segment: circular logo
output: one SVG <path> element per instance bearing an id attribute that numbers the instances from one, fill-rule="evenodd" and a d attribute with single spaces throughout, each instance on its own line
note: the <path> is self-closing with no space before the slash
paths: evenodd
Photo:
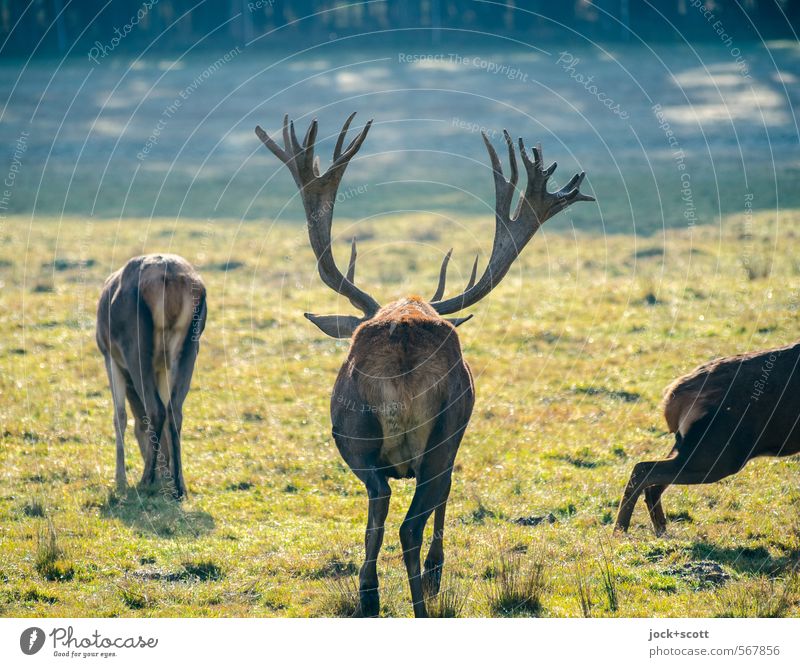
<path id="1" fill-rule="evenodd" d="M 27 655 L 32 655 L 37 653 L 43 647 L 45 640 L 45 633 L 41 628 L 35 627 L 30 627 L 22 632 L 20 639 L 20 647 L 23 653 Z"/>

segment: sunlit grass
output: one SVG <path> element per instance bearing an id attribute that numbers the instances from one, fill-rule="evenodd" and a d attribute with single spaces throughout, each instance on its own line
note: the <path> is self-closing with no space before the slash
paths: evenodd
<path id="1" fill-rule="evenodd" d="M 351 608 L 332 605 L 331 582 L 339 578 L 351 588 L 362 557 L 367 501 L 363 487 L 340 458 L 330 438 L 328 395 L 347 345 L 325 337 L 301 316 L 303 312 L 353 312 L 319 282 L 303 227 L 236 222 L 45 220 L 11 219 L 3 227 L 0 255 L 0 613 L 7 615 L 297 616 L 341 614 Z M 457 459 L 445 533 L 445 577 L 458 572 L 458 616 L 496 615 L 484 591 L 485 574 L 499 556 L 491 545 L 508 544 L 531 551 L 543 543 L 549 552 L 537 613 L 546 616 L 718 615 L 721 592 L 785 576 L 800 554 L 795 521 L 800 505 L 799 459 L 752 461 L 739 475 L 714 485 L 668 489 L 663 500 L 670 521 L 665 538 L 654 537 L 644 506 L 637 507 L 628 536 L 612 539 L 610 532 L 622 489 L 635 461 L 664 456 L 672 446 L 658 406 L 662 389 L 673 377 L 714 356 L 791 342 L 797 337 L 798 265 L 793 248 L 800 232 L 800 214 L 756 214 L 749 236 L 743 236 L 743 219 L 652 237 L 569 235 L 542 230 L 497 290 L 473 310 L 475 318 L 458 330 L 478 387 L 475 411 Z M 178 252 L 198 266 L 209 288 L 209 319 L 185 413 L 183 448 L 189 499 L 181 504 L 131 491 L 122 497 L 113 491 L 114 443 L 110 393 L 94 338 L 94 309 L 103 278 L 132 255 L 155 250 Z M 449 293 L 466 283 L 474 254 L 490 251 L 492 220 L 467 218 L 457 224 L 420 215 L 407 219 L 337 220 L 337 258 L 344 264 L 350 235 L 361 238 L 357 282 L 383 302 L 405 293 L 432 294 L 442 253 L 454 246 Z M 397 532 L 413 492 L 412 481 L 394 481 L 392 502 L 380 564 L 382 615 L 412 615 Z M 141 458 L 129 425 L 126 450 L 129 483 L 141 475 Z M 600 565 L 606 557 L 617 608 L 613 608 Z M 701 561 L 716 563 L 718 580 L 705 582 Z M 48 562 L 71 569 L 71 576 L 48 577 Z M 742 264 L 744 254 L 771 271 L 748 272 Z M 49 556 L 49 521 L 54 528 L 57 557 Z M 791 596 L 783 615 L 798 615 L 797 600 Z M 742 608 L 732 591 L 730 614 Z M 581 591 L 574 572 L 582 566 Z"/>

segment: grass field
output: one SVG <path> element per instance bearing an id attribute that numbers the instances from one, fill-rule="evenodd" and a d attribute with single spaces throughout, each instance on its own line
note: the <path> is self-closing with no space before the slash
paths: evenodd
<path id="1" fill-rule="evenodd" d="M 330 438 L 327 398 L 347 344 L 327 339 L 301 313 L 351 311 L 318 281 L 302 225 L 144 220 L 37 220 L 7 219 L 0 248 L 0 613 L 6 616 L 310 616 L 351 614 L 354 577 L 362 557 L 366 496 L 360 483 L 342 462 Z M 800 556 L 800 459 L 752 461 L 738 476 L 707 487 L 670 488 L 664 497 L 670 525 L 666 538 L 654 538 L 643 505 L 637 508 L 629 535 L 614 539 L 610 531 L 622 488 L 635 461 L 666 455 L 671 445 L 659 407 L 661 390 L 673 377 L 714 356 L 786 343 L 797 339 L 800 211 L 728 217 L 715 226 L 676 230 L 650 237 L 541 231 L 498 290 L 474 309 L 476 317 L 460 329 L 464 352 L 476 375 L 477 405 L 457 461 L 445 535 L 446 570 L 439 610 L 464 616 L 524 615 L 665 616 L 796 615 L 800 612 L 800 591 L 791 570 Z M 104 277 L 136 253 L 176 251 L 198 266 L 209 288 L 209 319 L 185 412 L 183 461 L 190 497 L 182 504 L 112 492 L 114 455 L 110 393 L 94 338 L 94 309 Z M 459 223 L 421 215 L 358 222 L 336 219 L 337 253 L 344 262 L 347 238 L 356 231 L 361 241 L 358 280 L 383 302 L 410 292 L 432 293 L 441 254 L 454 245 L 451 293 L 465 280 L 475 252 L 491 247 L 491 221 L 464 217 Z M 410 500 L 413 482 L 396 482 L 381 561 L 383 615 L 412 615 L 397 530 Z M 128 481 L 140 476 L 141 462 L 131 427 L 128 431 Z"/>

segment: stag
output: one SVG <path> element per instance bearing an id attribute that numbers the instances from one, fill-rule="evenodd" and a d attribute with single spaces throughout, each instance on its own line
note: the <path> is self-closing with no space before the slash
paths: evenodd
<path id="1" fill-rule="evenodd" d="M 96 342 L 104 358 L 113 400 L 116 444 L 116 486 L 123 493 L 127 487 L 125 467 L 124 438 L 127 422 L 126 397 L 135 418 L 135 433 L 144 463 L 141 487 L 152 487 L 158 479 L 179 499 L 186 493 L 181 461 L 181 435 L 184 401 L 188 392 L 207 314 L 205 285 L 195 270 L 183 257 L 169 254 L 152 254 L 133 258 L 106 279 L 99 301 L 97 313 Z"/>
<path id="2" fill-rule="evenodd" d="M 333 439 L 346 463 L 366 487 L 369 505 L 365 542 L 366 555 L 359 577 L 361 614 L 375 617 L 380 609 L 376 566 L 391 498 L 390 478 L 416 478 L 413 499 L 399 530 L 415 616 L 426 616 L 425 595 L 438 593 L 444 560 L 443 531 L 454 460 L 473 409 L 474 391 L 470 369 L 463 358 L 456 327 L 470 318 L 444 318 L 480 301 L 501 281 L 520 252 L 545 221 L 575 202 L 593 200 L 578 190 L 585 174 L 578 174 L 554 194 L 545 187 L 556 166 L 543 167 L 541 148 L 534 148 L 532 159 L 519 139 L 519 150 L 527 175 L 527 186 L 512 216 L 511 207 L 518 176 L 515 148 L 508 134 L 504 132 L 511 167 L 510 180 L 505 179 L 500 161 L 485 133 L 483 137 L 491 160 L 496 190 L 496 219 L 494 243 L 486 269 L 476 282 L 477 258 L 467 288 L 460 294 L 443 300 L 451 251 L 443 258 L 437 289 L 430 301 L 412 295 L 381 307 L 374 298 L 354 284 L 357 250 L 354 238 L 346 276 L 336 266 L 331 247 L 331 226 L 338 187 L 347 166 L 365 140 L 372 121 L 344 148 L 345 138 L 355 114 L 350 115 L 339 134 L 330 168 L 321 173 L 314 151 L 318 125 L 314 119 L 301 144 L 287 115 L 283 124 L 283 149 L 258 126 L 255 132 L 268 149 L 287 166 L 300 191 L 307 221 L 308 235 L 322 281 L 362 312 L 364 316 L 304 314 L 326 334 L 335 338 L 351 338 L 350 350 L 334 384 L 330 406 Z M 431 514 L 435 514 L 433 538 L 421 573 L 420 559 L 424 528 Z"/>
<path id="3" fill-rule="evenodd" d="M 615 527 L 616 532 L 627 532 L 637 499 L 642 493 L 656 534 L 664 534 L 667 524 L 662 502 L 662 495 L 667 486 L 673 484 L 687 485 L 712 483 L 739 472 L 750 459 L 761 456 L 788 456 L 800 452 L 800 377 L 797 372 L 800 361 L 800 342 L 785 347 L 717 359 L 704 364 L 674 381 L 664 392 L 664 414 L 670 433 L 675 433 L 675 444 L 665 460 L 638 463 L 633 470 L 621 501 Z"/>

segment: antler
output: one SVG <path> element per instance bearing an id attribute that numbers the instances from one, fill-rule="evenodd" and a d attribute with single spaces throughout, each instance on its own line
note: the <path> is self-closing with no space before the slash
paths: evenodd
<path id="1" fill-rule="evenodd" d="M 444 259 L 440 273 L 439 285 L 431 305 L 439 314 L 445 315 L 459 311 L 477 302 L 484 297 L 502 280 L 521 251 L 544 222 L 572 204 L 581 201 L 594 201 L 593 197 L 581 193 L 579 188 L 585 176 L 584 172 L 574 175 L 566 185 L 556 192 L 547 192 L 546 184 L 558 165 L 554 163 L 545 169 L 543 165 L 542 148 L 538 145 L 533 148 L 533 160 L 528 156 L 522 138 L 519 139 L 519 149 L 527 175 L 527 186 L 512 217 L 510 209 L 518 178 L 518 171 L 515 150 L 509 134 L 504 129 L 504 137 L 508 148 L 511 173 L 509 182 L 504 176 L 501 163 L 495 150 L 484 132 L 482 136 L 492 163 L 496 194 L 496 222 L 494 242 L 488 265 L 478 282 L 474 282 L 477 265 L 477 258 L 469 284 L 458 296 L 439 302 L 443 293 L 450 252 Z"/>
<path id="2" fill-rule="evenodd" d="M 302 144 L 298 141 L 293 124 L 285 114 L 283 126 L 283 149 L 258 125 L 255 132 L 268 149 L 288 167 L 300 191 L 306 215 L 310 244 L 317 260 L 319 274 L 324 283 L 338 293 L 348 298 L 352 305 L 362 311 L 368 319 L 380 308 L 379 304 L 368 294 L 353 284 L 357 251 L 354 238 L 347 276 L 343 275 L 335 263 L 331 248 L 331 229 L 333 213 L 338 187 L 348 164 L 363 144 L 373 120 L 368 121 L 359 134 L 342 150 L 347 132 L 356 113 L 352 113 L 342 127 L 334 151 L 332 165 L 320 175 L 319 158 L 314 155 L 314 145 L 318 129 L 317 119 L 313 120 L 307 131 Z M 352 317 L 324 316 L 319 320 L 344 336 L 359 319 Z M 317 323 L 314 316 L 306 315 Z"/>

